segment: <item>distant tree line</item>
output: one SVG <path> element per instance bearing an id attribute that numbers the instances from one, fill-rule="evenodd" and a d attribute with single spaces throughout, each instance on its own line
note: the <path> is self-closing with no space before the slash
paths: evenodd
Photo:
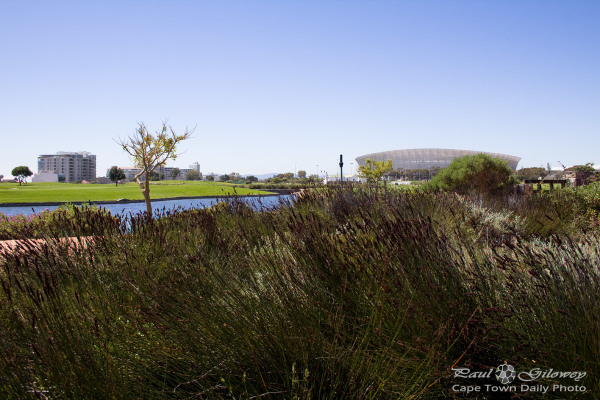
<path id="1" fill-rule="evenodd" d="M 439 173 L 442 168 L 440 167 L 434 167 L 427 169 L 411 169 L 397 168 L 385 174 L 385 180 L 397 180 L 416 181 L 429 180 Z"/>
<path id="2" fill-rule="evenodd" d="M 550 176 L 557 179 L 563 178 L 565 173 L 572 172 L 583 172 L 591 174 L 595 176 L 600 176 L 600 170 L 596 170 L 593 166 L 593 164 L 589 162 L 585 164 L 575 165 L 565 169 L 563 165 L 563 171 L 554 171 L 550 169 L 549 164 L 547 168 L 537 167 L 532 167 L 522 168 L 516 171 L 516 176 L 519 181 L 530 180 L 543 179 Z"/>

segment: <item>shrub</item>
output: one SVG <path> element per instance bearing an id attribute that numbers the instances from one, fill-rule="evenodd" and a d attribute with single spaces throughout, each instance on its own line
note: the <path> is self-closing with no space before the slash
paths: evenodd
<path id="1" fill-rule="evenodd" d="M 441 170 L 429 183 L 429 188 L 448 190 L 463 193 L 475 192 L 486 195 L 500 194 L 508 191 L 516 181 L 512 171 L 507 162 L 493 158 L 486 154 L 481 153 L 473 156 L 466 156 L 454 159 L 449 166 Z"/>
<path id="2" fill-rule="evenodd" d="M 185 178 L 187 180 L 200 180 L 200 174 L 198 171 L 194 170 L 191 170 L 187 172 Z"/>

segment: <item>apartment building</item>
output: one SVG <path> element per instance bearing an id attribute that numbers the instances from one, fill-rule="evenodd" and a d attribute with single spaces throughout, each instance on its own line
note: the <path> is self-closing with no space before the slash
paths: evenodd
<path id="1" fill-rule="evenodd" d="M 141 170 L 141 168 L 131 167 L 117 167 L 124 171 L 126 181 L 135 181 L 135 175 L 139 173 Z M 106 175 L 107 179 L 109 177 L 110 169 L 106 169 Z M 141 176 L 141 177 L 142 181 L 144 175 Z"/>
<path id="2" fill-rule="evenodd" d="M 49 172 L 53 172 L 57 173 L 59 177 L 59 181 L 70 182 L 86 180 L 91 181 L 96 180 L 96 156 L 88 152 L 83 151 L 79 152 L 58 152 L 55 154 L 38 156 L 38 173 Z"/>

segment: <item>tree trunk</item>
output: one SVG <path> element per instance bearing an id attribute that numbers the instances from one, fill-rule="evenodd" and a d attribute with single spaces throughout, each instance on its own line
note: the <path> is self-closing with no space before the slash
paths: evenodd
<path id="1" fill-rule="evenodd" d="M 150 197 L 149 192 L 149 187 L 146 187 L 143 191 L 143 193 L 146 205 L 147 211 L 147 219 L 148 221 L 152 220 L 152 210 Z"/>
<path id="2" fill-rule="evenodd" d="M 145 173 L 145 187 L 143 191 L 143 194 L 145 199 L 147 211 L 147 218 L 149 222 L 152 218 L 152 210 L 150 198 L 150 178 L 149 173 Z"/>
<path id="3" fill-rule="evenodd" d="M 152 209 L 150 197 L 149 178 L 149 173 L 145 173 L 144 183 L 140 181 L 139 177 L 135 177 L 142 191 L 146 205 L 147 219 L 149 222 L 152 218 Z"/>

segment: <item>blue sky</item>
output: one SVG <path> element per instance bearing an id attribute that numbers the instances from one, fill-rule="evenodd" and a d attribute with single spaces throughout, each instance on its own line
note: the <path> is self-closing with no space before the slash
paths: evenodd
<path id="1" fill-rule="evenodd" d="M 139 121 L 156 130 L 166 118 L 176 131 L 195 127 L 195 137 L 179 146 L 184 153 L 171 166 L 185 167 L 198 160 L 203 172 L 257 174 L 305 169 L 310 175 L 318 170 L 336 171 L 339 154 L 344 154 L 347 167 L 358 155 L 385 150 L 432 147 L 488 151 L 521 156 L 519 167 L 600 163 L 600 1 L 489 1 L 330 1 L 326 0 L 280 1 L 0 1 L 0 174 L 8 176 L 15 165 L 27 165 L 37 173 L 37 155 L 62 151 L 89 151 L 97 155 L 98 176 L 112 165 L 127 166 L 130 160 L 113 140 L 133 134 Z"/>

